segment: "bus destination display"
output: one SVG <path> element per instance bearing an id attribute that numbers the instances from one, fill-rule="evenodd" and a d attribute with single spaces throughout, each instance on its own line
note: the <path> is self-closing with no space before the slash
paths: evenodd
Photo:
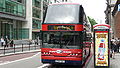
<path id="1" fill-rule="evenodd" d="M 75 26 L 73 25 L 49 25 L 48 28 L 48 30 L 75 30 Z"/>

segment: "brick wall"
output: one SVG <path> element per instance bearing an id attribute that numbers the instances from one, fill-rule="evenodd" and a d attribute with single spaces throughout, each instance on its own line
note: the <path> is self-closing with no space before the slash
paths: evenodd
<path id="1" fill-rule="evenodd" d="M 115 16 L 115 23 L 114 21 L 115 32 L 114 33 L 115 37 L 120 38 L 120 12 L 117 12 Z"/>

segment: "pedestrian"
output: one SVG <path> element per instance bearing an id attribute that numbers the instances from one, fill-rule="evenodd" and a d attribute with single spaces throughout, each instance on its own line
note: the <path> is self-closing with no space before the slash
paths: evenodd
<path id="1" fill-rule="evenodd" d="M 118 47 L 119 47 L 118 43 L 119 44 L 118 38 L 116 38 L 115 41 L 117 52 L 119 52 Z"/>
<path id="2" fill-rule="evenodd" d="M 114 46 L 113 41 L 112 39 L 110 42 L 110 58 L 112 58 L 113 48 L 113 44 Z"/>
<path id="3" fill-rule="evenodd" d="M 14 42 L 13 39 L 10 41 L 10 47 L 13 47 Z"/>
<path id="4" fill-rule="evenodd" d="M 118 54 L 120 51 L 119 52 L 120 45 L 120 38 L 118 38 L 118 48 L 117 46 L 118 50 Z"/>
<path id="5" fill-rule="evenodd" d="M 5 42 L 3 37 L 1 37 L 1 46 L 3 47 Z"/>
<path id="6" fill-rule="evenodd" d="M 37 44 L 37 39 L 34 40 L 35 44 L 36 46 Z"/>
<path id="7" fill-rule="evenodd" d="M 32 43 L 32 40 L 29 40 L 29 45 L 33 44 Z"/>
<path id="8" fill-rule="evenodd" d="M 114 60 L 115 58 L 115 54 L 117 51 L 117 45 L 116 41 L 112 41 L 111 44 L 112 57 Z"/>
<path id="9" fill-rule="evenodd" d="M 6 35 L 5 40 L 5 47 L 8 47 L 8 43 L 9 41 Z"/>
<path id="10" fill-rule="evenodd" d="M 35 39 L 37 39 L 37 45 L 39 45 L 39 36 Z"/>

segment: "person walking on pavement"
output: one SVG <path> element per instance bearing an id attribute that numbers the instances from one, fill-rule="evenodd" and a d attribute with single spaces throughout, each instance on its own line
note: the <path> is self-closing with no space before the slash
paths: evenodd
<path id="1" fill-rule="evenodd" d="M 10 47 L 13 47 L 14 42 L 13 39 L 10 41 Z"/>
<path id="2" fill-rule="evenodd" d="M 120 42 L 120 38 L 118 38 L 118 42 L 117 47 L 118 49 L 117 51 L 119 54 L 120 50 L 119 52 Z"/>
<path id="3" fill-rule="evenodd" d="M 116 41 L 111 41 L 111 48 L 112 54 L 112 58 L 115 59 L 115 54 L 117 51 L 117 45 Z"/>
<path id="4" fill-rule="evenodd" d="M 7 35 L 5 38 L 5 47 L 8 47 L 8 43 L 9 41 Z"/>
<path id="5" fill-rule="evenodd" d="M 1 46 L 3 47 L 5 42 L 3 37 L 1 37 Z"/>
<path id="6" fill-rule="evenodd" d="M 34 40 L 35 44 L 35 45 L 39 44 L 37 43 L 37 39 Z"/>
<path id="7" fill-rule="evenodd" d="M 115 39 L 116 49 L 117 54 L 119 51 L 119 42 L 118 38 Z"/>

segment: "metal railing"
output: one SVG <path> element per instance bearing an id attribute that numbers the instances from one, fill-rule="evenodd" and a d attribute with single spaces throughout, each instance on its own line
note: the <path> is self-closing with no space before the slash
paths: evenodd
<path id="1" fill-rule="evenodd" d="M 13 46 L 7 45 L 9 46 L 4 45 L 6 46 L 0 47 L 0 55 L 13 54 L 13 53 L 16 54 L 14 53 L 26 52 L 34 50 L 36 50 L 40 49 L 41 45 L 42 44 L 36 45 L 38 44 L 22 44 L 16 45 L 18 44 L 13 44 Z"/>

